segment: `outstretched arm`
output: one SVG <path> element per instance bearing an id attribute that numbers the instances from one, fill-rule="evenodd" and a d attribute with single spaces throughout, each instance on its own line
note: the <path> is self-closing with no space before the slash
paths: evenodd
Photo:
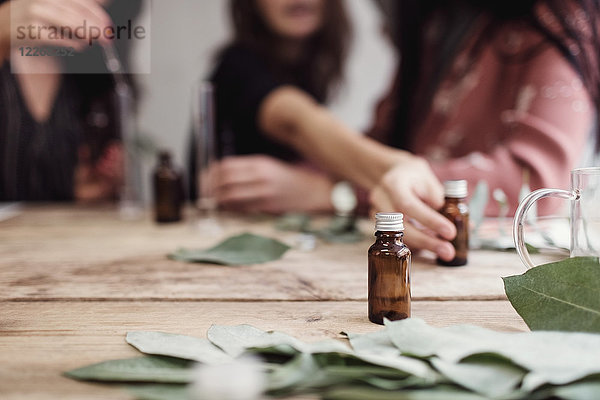
<path id="1" fill-rule="evenodd" d="M 377 211 L 400 211 L 430 230 L 431 234 L 407 236 L 407 242 L 414 247 L 429 249 L 435 252 L 444 259 L 451 259 L 454 255 L 454 251 L 449 243 L 436 237 L 438 235 L 450 241 L 456 235 L 456 229 L 449 221 L 436 211 L 443 205 L 443 188 L 425 160 L 403 151 L 397 150 L 360 135 L 347 127 L 303 92 L 292 87 L 282 87 L 273 91 L 263 102 L 259 110 L 259 127 L 273 138 L 294 148 L 306 158 L 333 174 L 359 185 L 369 190 L 373 190 L 383 183 L 372 200 Z M 394 175 L 388 175 L 390 171 L 396 171 Z"/>

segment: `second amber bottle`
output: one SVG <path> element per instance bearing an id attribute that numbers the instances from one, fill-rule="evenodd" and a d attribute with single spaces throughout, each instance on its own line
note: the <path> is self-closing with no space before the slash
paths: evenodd
<path id="1" fill-rule="evenodd" d="M 469 241 L 469 210 L 466 202 L 466 198 L 468 194 L 468 185 L 466 180 L 460 180 L 456 181 L 447 181 L 444 183 L 445 191 L 445 204 L 440 212 L 455 225 L 458 234 L 452 242 L 453 247 L 455 248 L 456 254 L 454 259 L 450 261 L 446 261 L 439 259 L 437 261 L 439 265 L 453 267 L 466 265 L 468 263 Z"/>

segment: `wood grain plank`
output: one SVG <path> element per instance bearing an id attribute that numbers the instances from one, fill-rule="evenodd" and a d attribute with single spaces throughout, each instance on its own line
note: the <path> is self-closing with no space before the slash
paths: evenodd
<path id="1" fill-rule="evenodd" d="M 367 292 L 366 254 L 372 240 L 369 236 L 361 243 L 350 245 L 320 244 L 314 252 L 304 252 L 293 249 L 281 260 L 268 264 L 235 268 L 175 262 L 167 259 L 166 254 L 179 247 L 209 247 L 231 234 L 248 231 L 278 238 L 294 245 L 297 235 L 274 231 L 272 218 L 235 218 L 224 216 L 222 220 L 223 232 L 219 236 L 198 231 L 192 222 L 163 227 L 155 225 L 148 219 L 132 222 L 120 221 L 114 209 L 91 209 L 72 207 L 29 208 L 19 216 L 0 224 L 0 300 L 55 300 L 76 299 L 99 300 L 154 300 L 161 299 L 196 300 L 337 300 L 365 300 Z M 415 257 L 412 271 L 412 291 L 415 299 L 429 300 L 444 299 L 488 300 L 505 299 L 501 277 L 525 272 L 515 253 L 472 252 L 469 266 L 455 269 L 435 266 L 432 258 Z M 371 223 L 365 220 L 363 226 L 365 233 L 371 230 Z M 551 260 L 546 254 L 537 260 Z"/>
<path id="2" fill-rule="evenodd" d="M 341 331 L 363 333 L 379 330 L 379 326 L 369 323 L 366 317 L 366 302 L 271 302 L 247 303 L 223 302 L 180 302 L 176 303 L 154 302 L 58 302 L 20 303 L 0 302 L 0 396 L 3 400 L 24 399 L 42 400 L 51 399 L 129 399 L 127 393 L 109 387 L 75 382 L 61 376 L 61 372 L 89 364 L 106 360 L 136 356 L 137 352 L 124 342 L 126 332 L 136 330 L 155 330 L 204 337 L 211 324 L 233 325 L 247 323 L 266 330 L 275 329 L 308 341 L 339 337 Z M 506 301 L 461 302 L 414 302 L 413 314 L 436 326 L 445 326 L 460 323 L 470 323 L 498 330 L 513 331 L 525 331 L 526 326 Z"/>

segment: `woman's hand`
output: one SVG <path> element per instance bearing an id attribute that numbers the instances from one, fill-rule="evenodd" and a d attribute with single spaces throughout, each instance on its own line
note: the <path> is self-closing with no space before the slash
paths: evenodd
<path id="1" fill-rule="evenodd" d="M 454 247 L 446 240 L 452 240 L 456 235 L 456 228 L 449 220 L 436 211 L 442 208 L 444 201 L 444 195 L 443 188 L 426 161 L 418 156 L 406 157 L 386 174 L 379 185 L 371 192 L 371 203 L 376 212 L 401 212 L 405 214 L 405 238 L 408 245 L 414 249 L 425 249 L 433 251 L 441 258 L 449 261 L 453 259 L 455 255 Z"/>
<path id="2" fill-rule="evenodd" d="M 323 175 L 299 166 L 291 165 L 267 156 L 256 155 L 227 158 L 218 164 L 216 171 L 218 175 L 217 196 L 220 205 L 225 209 L 242 212 L 263 212 L 273 214 L 278 214 L 295 211 L 302 212 L 324 212 L 332 210 L 330 196 L 333 184 L 328 178 Z"/>
<path id="3" fill-rule="evenodd" d="M 1 21 L 5 21 L 9 14 L 12 25 L 12 32 L 6 30 L 0 31 L 1 39 L 10 41 L 11 36 L 20 40 L 19 45 L 29 45 L 65 47 L 71 47 L 79 51 L 90 45 L 90 41 L 98 40 L 101 44 L 109 41 L 103 34 L 105 28 L 112 26 L 111 18 L 102 7 L 108 0 L 11 0 L 0 7 Z M 49 28 L 56 28 L 60 36 L 62 27 L 69 29 L 76 34 L 59 37 Z M 82 26 L 85 20 L 86 29 L 80 29 L 76 32 L 77 28 Z M 7 26 L 11 26 L 10 22 Z"/>

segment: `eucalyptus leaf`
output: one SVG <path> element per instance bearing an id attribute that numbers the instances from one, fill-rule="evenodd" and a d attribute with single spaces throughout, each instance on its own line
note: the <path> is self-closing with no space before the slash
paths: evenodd
<path id="1" fill-rule="evenodd" d="M 238 357 L 250 348 L 270 348 L 277 347 L 284 350 L 287 348 L 287 353 L 291 355 L 297 352 L 296 349 L 304 347 L 304 343 L 293 337 L 279 332 L 266 332 L 249 325 L 228 326 L 212 325 L 207 334 L 208 340 L 231 356 Z"/>
<path id="2" fill-rule="evenodd" d="M 269 349 L 272 353 L 273 349 L 278 349 L 280 354 L 285 354 L 292 355 L 297 352 L 310 353 L 341 353 L 350 354 L 352 349 L 340 342 L 335 340 L 326 340 L 313 343 L 305 343 L 293 337 L 283 333 L 273 331 L 267 332 L 248 325 L 228 326 L 223 326 L 213 325 L 209 330 L 207 335 L 209 340 L 224 351 L 234 357 L 238 356 L 249 350 L 260 353 L 260 349 Z"/>
<path id="3" fill-rule="evenodd" d="M 232 357 L 225 353 L 206 339 L 202 339 L 188 336 L 171 334 L 159 332 L 153 332 L 138 331 L 127 333 L 126 341 L 141 352 L 147 354 L 174 357 L 209 364 L 219 364 L 232 361 Z"/>
<path id="4" fill-rule="evenodd" d="M 355 352 L 354 356 L 365 362 L 371 364 L 395 369 L 420 378 L 424 379 L 429 382 L 433 382 L 439 380 L 439 375 L 429 367 L 427 363 L 417 359 L 402 356 L 400 351 L 393 343 L 387 330 L 383 330 L 375 332 L 361 335 L 344 333 L 348 338 Z"/>
<path id="5" fill-rule="evenodd" d="M 367 379 L 374 377 L 385 380 L 404 381 L 407 379 L 407 375 L 396 370 L 389 368 L 367 364 L 361 365 L 349 365 L 326 365 L 321 368 L 328 374 L 353 379 Z M 425 383 L 422 379 L 412 378 L 412 384 L 416 385 Z"/>
<path id="6" fill-rule="evenodd" d="M 138 382 L 161 383 L 189 383 L 191 380 L 191 363 L 188 361 L 172 358 L 153 356 L 149 356 L 103 362 L 74 370 L 65 373 L 66 376 L 77 380 L 112 382 Z"/>
<path id="7" fill-rule="evenodd" d="M 291 361 L 285 365 L 276 369 L 269 375 L 268 392 L 280 392 L 287 389 L 288 393 L 292 388 L 296 392 L 300 391 L 306 386 L 315 380 L 320 372 L 320 369 L 312 355 L 305 353 L 300 353 Z"/>
<path id="8" fill-rule="evenodd" d="M 141 384 L 139 385 L 127 385 L 126 389 L 130 391 L 138 400 L 190 400 L 188 385 L 176 384 Z"/>
<path id="9" fill-rule="evenodd" d="M 441 387 L 431 389 L 419 390 L 390 391 L 372 388 L 358 387 L 347 387 L 330 391 L 323 395 L 321 399 L 328 400 L 486 400 L 488 398 L 457 388 L 450 386 L 439 386 Z"/>
<path id="10" fill-rule="evenodd" d="M 597 258 L 573 258 L 554 263 L 539 266 L 528 271 L 523 275 L 504 278 L 505 289 L 508 297 L 513 306 L 532 330 L 551 330 L 593 332 L 600 332 L 600 264 Z"/>
<path id="11" fill-rule="evenodd" d="M 369 386 L 374 388 L 393 391 L 410 388 L 410 389 L 423 388 L 430 388 L 435 386 L 434 384 L 426 380 L 420 378 L 410 377 L 402 379 L 388 379 L 384 378 L 367 376 L 357 377 L 356 380 L 365 382 Z"/>
<path id="12" fill-rule="evenodd" d="M 322 365 L 322 370 L 324 374 L 332 382 L 337 381 L 341 383 L 356 385 L 357 384 L 363 384 L 377 388 L 388 390 L 397 390 L 410 387 L 414 388 L 419 387 L 430 387 L 435 384 L 429 380 L 413 376 L 397 369 L 379 366 L 375 366 L 371 364 L 347 364 L 343 365 Z"/>
<path id="13" fill-rule="evenodd" d="M 180 261 L 236 266 L 258 264 L 274 261 L 281 258 L 291 247 L 277 240 L 248 233 L 240 235 L 229 238 L 212 248 L 204 250 L 198 250 L 180 249 L 169 255 L 169 258 Z"/>
<path id="14" fill-rule="evenodd" d="M 326 241 L 332 243 L 344 243 L 348 244 L 360 242 L 365 238 L 364 234 L 359 230 L 356 217 L 352 216 L 334 216 L 331 221 L 328 227 L 314 232 L 317 236 Z"/>
<path id="15" fill-rule="evenodd" d="M 371 364 L 395 369 L 403 372 L 408 375 L 412 375 L 426 380 L 431 383 L 440 380 L 440 376 L 428 366 L 428 364 L 420 360 L 408 357 L 402 356 L 393 357 L 389 356 L 364 353 L 355 353 L 355 357 L 364 362 Z"/>
<path id="16" fill-rule="evenodd" d="M 309 353 L 314 354 L 330 353 L 343 354 L 353 354 L 352 350 L 345 344 L 337 340 L 331 339 L 309 343 L 305 343 L 298 350 Z"/>
<path id="17" fill-rule="evenodd" d="M 458 363 L 470 356 L 484 354 L 500 356 L 529 371 L 524 378 L 522 389 L 532 391 L 545 384 L 562 385 L 568 384 L 600 372 L 600 335 L 581 333 L 551 332 L 503 333 L 473 326 L 460 325 L 443 328 L 430 327 L 424 321 L 416 319 L 392 322 L 386 321 L 391 340 L 405 355 L 427 358 L 436 356 L 445 361 Z"/>
<path id="18" fill-rule="evenodd" d="M 299 353 L 293 360 L 281 367 L 276 368 L 270 376 L 270 393 L 280 395 L 287 395 L 312 392 L 318 392 L 338 386 L 359 385 L 371 386 L 387 390 L 396 390 L 408 387 L 430 387 L 432 383 L 424 379 L 413 377 L 403 372 L 388 368 L 375 366 L 368 364 L 360 364 L 361 360 L 342 354 L 331 353 L 327 354 L 319 354 Z"/>
<path id="19" fill-rule="evenodd" d="M 337 399 L 474 399 L 490 398 L 506 400 L 526 399 L 535 400 L 554 396 L 571 400 L 595 399 L 600 392 L 600 335 L 585 333 L 548 332 L 502 333 L 467 325 L 435 328 L 416 318 L 394 322 L 386 321 L 385 330 L 363 335 L 347 334 L 353 349 L 336 340 L 306 343 L 280 332 L 267 332 L 248 325 L 210 327 L 207 341 L 191 337 L 154 332 L 131 332 L 126 340 L 145 353 L 174 355 L 179 358 L 157 356 L 111 361 L 78 369 L 65 374 L 74 379 L 111 382 L 148 383 L 131 387 L 139 398 L 153 400 L 171 399 L 182 400 L 187 396 L 184 385 L 163 385 L 167 383 L 185 384 L 192 380 L 192 360 L 218 363 L 250 352 L 259 355 L 263 362 L 261 368 L 268 376 L 268 394 L 275 396 L 289 396 L 310 393 L 327 393 L 323 398 Z"/>
<path id="20" fill-rule="evenodd" d="M 554 395 L 562 399 L 567 400 L 596 400 L 600 399 L 600 381 L 596 382 L 590 382 L 578 383 L 554 389 Z"/>
<path id="21" fill-rule="evenodd" d="M 392 342 L 386 330 L 382 330 L 371 333 L 363 334 L 341 333 L 348 338 L 353 349 L 358 353 L 366 353 L 386 356 L 395 357 L 400 356 L 400 351 Z"/>
<path id="22" fill-rule="evenodd" d="M 497 358 L 493 359 L 489 358 L 483 360 L 458 363 L 452 363 L 434 357 L 431 361 L 433 366 L 443 375 L 461 386 L 488 397 L 495 398 L 505 397 L 516 391 L 526 373 L 524 370 L 507 362 L 498 362 Z"/>
<path id="23" fill-rule="evenodd" d="M 307 232 L 310 230 L 311 218 L 308 214 L 294 213 L 290 213 L 292 214 L 287 214 L 281 217 L 276 221 L 275 226 L 276 229 L 281 231 L 300 232 Z"/>

